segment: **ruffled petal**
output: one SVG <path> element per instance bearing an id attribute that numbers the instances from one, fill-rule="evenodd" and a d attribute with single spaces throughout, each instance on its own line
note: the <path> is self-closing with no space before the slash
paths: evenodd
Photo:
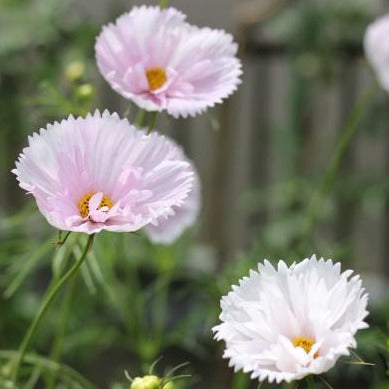
<path id="1" fill-rule="evenodd" d="M 362 287 L 358 276 L 351 277 L 351 271 L 341 272 L 340 264 L 313 256 L 289 267 L 281 260 L 276 268 L 268 261 L 258 265 L 259 272 L 251 271 L 249 277 L 244 277 L 221 301 L 222 311 L 220 315 L 221 323 L 213 328 L 216 340 L 225 340 L 226 346 L 224 357 L 229 359 L 229 365 L 234 367 L 235 371 L 251 372 L 251 377 L 262 381 L 266 379 L 270 382 L 276 382 L 298 380 L 308 375 L 322 373 L 333 367 L 340 356 L 349 354 L 349 348 L 356 347 L 355 333 L 358 329 L 366 327 L 364 320 L 367 314 L 367 296 Z M 301 346 L 301 339 L 304 339 L 306 349 Z"/>
<path id="2" fill-rule="evenodd" d="M 13 173 L 17 176 L 20 186 L 34 196 L 40 210 L 50 224 L 59 229 L 91 233 L 95 233 L 104 230 L 127 232 L 135 231 L 149 224 L 174 213 L 174 208 L 183 204 L 188 195 L 192 191 L 196 175 L 194 168 L 184 155 L 181 148 L 170 139 L 155 132 L 149 135 L 129 124 L 127 120 L 106 111 L 102 114 L 98 110 L 92 115 L 76 119 L 71 116 L 60 123 L 55 123 L 29 137 L 29 146 L 24 149 L 17 162 Z"/>
<path id="3" fill-rule="evenodd" d="M 151 111 L 165 111 L 175 117 L 194 116 L 221 102 L 236 90 L 242 73 L 241 63 L 237 56 L 237 46 L 231 35 L 221 30 L 195 27 L 187 23 L 183 14 L 173 8 L 163 9 L 143 6 L 134 8 L 129 12 L 122 15 L 113 23 L 104 26 L 95 43 L 96 62 L 101 73 L 115 91 L 144 109 Z M 156 91 L 148 83 L 147 72 L 151 69 L 158 69 L 164 73 L 166 80 Z"/>

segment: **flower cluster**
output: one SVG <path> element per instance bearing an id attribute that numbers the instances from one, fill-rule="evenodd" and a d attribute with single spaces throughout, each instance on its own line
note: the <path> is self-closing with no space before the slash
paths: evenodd
<path id="1" fill-rule="evenodd" d="M 152 242 L 170 244 L 197 219 L 201 205 L 201 187 L 199 177 L 194 166 L 175 142 L 155 132 L 150 135 L 132 125 L 128 121 L 106 111 L 102 114 L 97 112 L 84 118 L 70 118 L 50 125 L 29 137 L 29 145 L 20 156 L 13 171 L 23 189 L 34 196 L 39 209 L 51 225 L 59 229 L 94 234 L 102 230 L 130 232 L 143 228 Z M 236 56 L 237 46 L 230 35 L 221 30 L 214 30 L 192 26 L 185 21 L 185 15 L 173 8 L 144 7 L 137 7 L 118 18 L 116 22 L 104 27 L 96 42 L 96 60 L 101 73 L 116 91 L 147 111 L 165 111 L 176 117 L 198 114 L 220 102 L 234 91 L 240 82 L 241 64 Z"/>

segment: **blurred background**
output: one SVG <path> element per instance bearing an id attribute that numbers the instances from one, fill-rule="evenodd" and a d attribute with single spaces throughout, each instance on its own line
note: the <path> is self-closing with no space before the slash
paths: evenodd
<path id="1" fill-rule="evenodd" d="M 258 386 L 246 375 L 233 373 L 222 358 L 223 346 L 214 341 L 210 330 L 218 321 L 220 297 L 262 259 L 294 261 L 313 254 L 342 261 L 343 268 L 351 268 L 361 275 L 370 297 L 369 329 L 358 334 L 358 356 L 375 366 L 350 364 L 357 356 L 341 362 L 324 377 L 332 387 L 388 389 L 388 368 L 389 188 L 389 99 L 378 88 L 364 108 L 356 135 L 324 197 L 314 224 L 306 229 L 312 198 L 334 153 L 339 138 L 357 102 L 374 82 L 374 76 L 363 55 L 363 34 L 368 23 L 389 9 L 389 2 L 373 0 L 173 0 L 169 3 L 186 13 L 191 24 L 229 30 L 239 43 L 244 72 L 243 83 L 236 94 L 222 105 L 195 119 L 175 120 L 160 114 L 157 124 L 160 131 L 174 137 L 196 163 L 203 183 L 203 209 L 198 224 L 171 247 L 151 245 L 142 234 L 98 234 L 93 251 L 80 274 L 51 309 L 34 343 L 33 351 L 63 361 L 81 373 L 98 388 L 129 388 L 124 369 L 132 376 L 142 375 L 158 357 L 163 356 L 156 368 L 157 374 L 186 360 L 191 364 L 182 370 L 193 375 L 192 379 L 176 381 L 176 388 L 252 389 Z M 38 307 L 52 276 L 58 277 L 78 252 L 84 236 L 71 236 L 68 243 L 60 249 L 54 248 L 56 233 L 38 213 L 33 199 L 25 195 L 10 172 L 29 135 L 49 122 L 97 108 L 125 113 L 129 103 L 113 92 L 97 71 L 94 57 L 94 41 L 103 24 L 112 21 L 135 4 L 156 4 L 157 1 L 99 0 L 0 0 L 0 238 L 0 349 L 15 350 Z M 73 371 L 53 371 L 49 364 L 30 361 L 25 367 L 26 388 L 56 387 L 60 388 L 87 387 Z M 6 362 L 11 352 L 0 351 L 0 376 L 6 376 Z M 128 119 L 135 120 L 136 110 L 133 106 Z M 317 387 L 327 387 L 319 381 Z"/>

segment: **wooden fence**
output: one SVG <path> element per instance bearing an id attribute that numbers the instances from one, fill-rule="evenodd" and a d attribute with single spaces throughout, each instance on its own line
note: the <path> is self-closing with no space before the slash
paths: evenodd
<path id="1" fill-rule="evenodd" d="M 242 52 L 244 71 L 243 82 L 238 92 L 223 105 L 205 115 L 187 120 L 170 121 L 166 116 L 159 119 L 159 127 L 176 138 L 183 145 L 198 167 L 203 183 L 203 207 L 199 239 L 215 251 L 219 265 L 235 257 L 237 253 L 249 249 L 257 233 L 265 228 L 279 216 L 276 194 L 272 189 L 296 177 L 312 177 L 318 181 L 329 162 L 337 139 L 355 103 L 373 81 L 373 75 L 363 58 L 361 46 L 338 47 L 335 56 L 335 75 L 326 81 L 318 77 L 296 75 L 295 69 L 296 53 L 282 45 L 257 41 L 251 28 L 238 28 Z M 387 190 L 382 189 L 387 181 L 389 134 L 386 96 L 377 90 L 375 110 L 365 117 L 340 172 L 340 176 L 346 180 L 353 177 L 366 179 L 366 189 L 362 197 L 356 192 L 353 199 L 337 196 L 332 223 L 321 223 L 317 231 L 324 255 L 331 255 L 331 247 L 337 246 L 339 241 L 347 239 L 359 270 L 389 275 L 387 258 L 389 253 L 389 208 Z M 3 189 L 0 200 L 3 211 L 11 204 L 19 206 L 22 196 L 9 172 L 17 152 L 25 142 L 15 138 L 13 131 L 11 136 L 3 135 L 1 183 Z M 120 112 L 125 112 L 125 103 L 102 82 L 103 93 L 100 107 L 115 109 L 121 104 Z M 265 206 L 252 212 L 245 211 L 248 196 L 255 203 L 255 197 L 266 197 Z M 9 87 L 13 97 L 18 91 L 17 81 L 3 76 L 2 88 Z M 12 112 L 8 109 L 3 116 L 12 119 Z M 22 121 L 22 115 L 13 115 Z"/>

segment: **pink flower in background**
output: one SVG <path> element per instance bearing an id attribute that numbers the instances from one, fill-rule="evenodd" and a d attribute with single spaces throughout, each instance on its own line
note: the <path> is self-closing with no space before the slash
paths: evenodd
<path id="1" fill-rule="evenodd" d="M 348 269 L 342 273 L 340 263 L 335 264 L 330 260 L 318 259 L 314 256 L 297 264 L 293 264 L 289 267 L 281 260 L 275 269 L 268 260 L 258 266 L 258 272 L 250 271 L 249 277 L 244 277 L 221 301 L 222 312 L 220 316 L 222 323 L 213 329 L 217 340 L 224 340 L 226 344 L 224 357 L 229 359 L 229 365 L 234 367 L 235 371 L 251 372 L 251 378 L 262 381 L 266 379 L 270 382 L 276 382 L 297 380 L 312 374 L 320 374 L 332 368 L 340 356 L 349 354 L 349 348 L 356 348 L 355 333 L 359 330 L 368 326 L 364 320 L 368 313 L 366 309 L 368 297 L 361 285 L 360 277 L 356 275 L 351 277 L 352 271 Z"/>
<path id="2" fill-rule="evenodd" d="M 132 126 L 128 121 L 106 111 L 102 115 L 97 110 L 94 115 L 76 119 L 71 116 L 67 119 L 50 125 L 29 137 L 29 146 L 25 148 L 16 163 L 15 173 L 21 187 L 33 195 L 41 212 L 51 225 L 61 230 L 84 232 L 90 234 L 105 230 L 127 232 L 135 231 L 159 219 L 173 214 L 173 210 L 182 205 L 193 188 L 196 173 L 179 147 L 171 140 L 154 132 L 148 135 Z"/>
<path id="3" fill-rule="evenodd" d="M 366 31 L 364 39 L 364 45 L 366 56 L 371 65 L 375 71 L 382 88 L 389 92 L 389 14 L 379 18 L 369 25 Z"/>
<path id="4" fill-rule="evenodd" d="M 97 63 L 102 74 L 114 90 L 140 107 L 150 111 L 166 111 L 175 117 L 193 115 L 204 112 L 208 107 L 212 107 L 234 92 L 240 82 L 241 64 L 236 56 L 237 46 L 231 35 L 223 31 L 192 26 L 185 21 L 185 15 L 173 8 L 164 9 L 143 6 L 133 8 L 130 12 L 122 15 L 115 22 L 104 27 L 97 39 L 95 47 Z"/>
<path id="5" fill-rule="evenodd" d="M 170 244 L 176 240 L 184 231 L 186 229 L 192 226 L 195 222 L 199 213 L 201 205 L 201 191 L 200 180 L 197 174 L 195 174 L 195 178 L 192 189 L 180 207 L 173 207 L 173 215 L 157 218 L 156 225 L 150 224 L 145 227 L 145 231 L 150 240 L 155 243 Z"/>

